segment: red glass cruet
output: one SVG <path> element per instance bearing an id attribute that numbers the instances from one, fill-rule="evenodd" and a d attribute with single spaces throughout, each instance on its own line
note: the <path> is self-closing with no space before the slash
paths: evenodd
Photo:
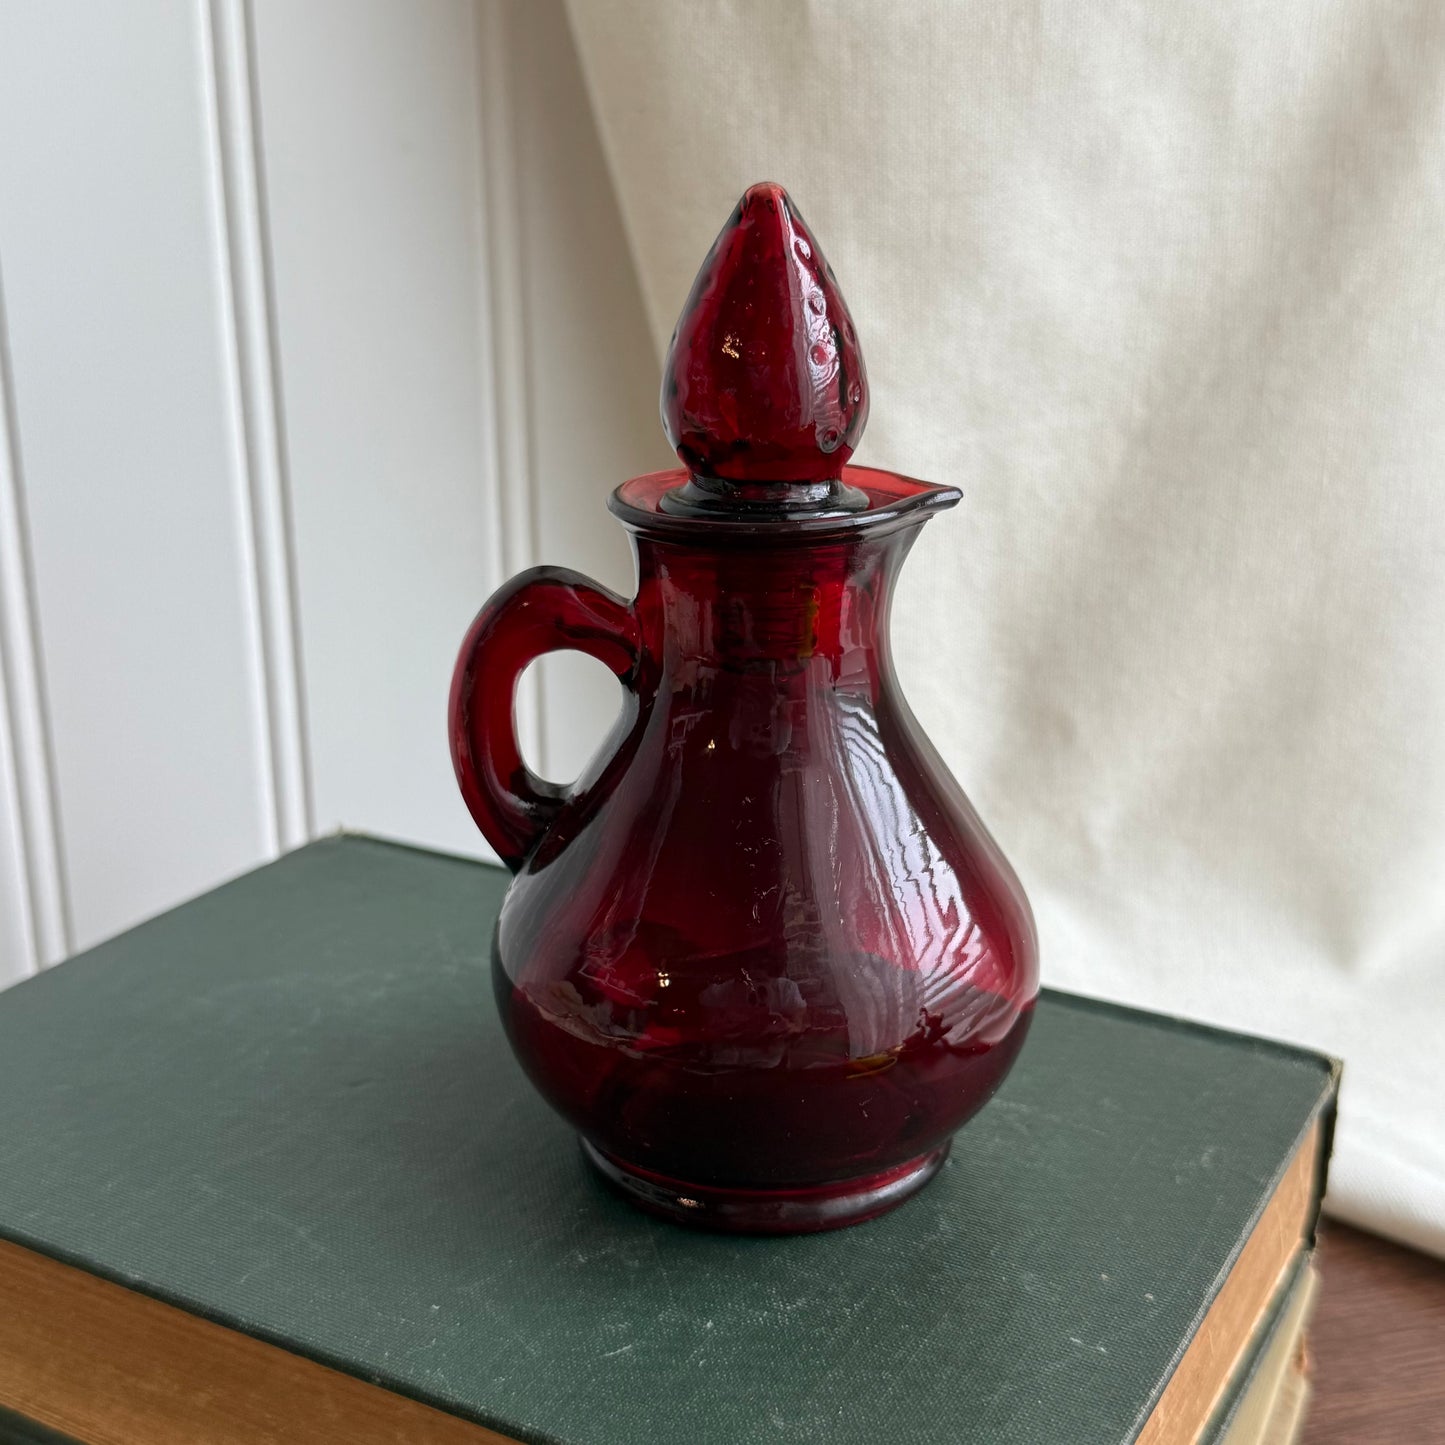
<path id="1" fill-rule="evenodd" d="M 710 251 L 684 307 L 664 368 L 661 417 L 685 467 L 635 478 L 616 489 L 609 507 L 632 537 L 639 585 L 631 602 L 562 567 L 538 567 L 510 581 L 484 606 L 465 639 L 452 683 L 449 737 L 461 792 L 482 833 L 514 874 L 492 944 L 495 993 L 509 1039 L 532 1083 L 579 1131 L 586 1157 L 615 1188 L 653 1213 L 739 1232 L 800 1232 L 856 1223 L 906 1200 L 941 1167 L 954 1132 L 988 1100 L 1019 1053 L 1039 983 L 1034 922 L 1018 880 L 905 703 L 895 673 L 889 640 L 889 605 L 900 567 L 923 521 L 958 502 L 959 491 L 847 464 L 867 419 L 868 385 L 851 317 L 816 241 L 782 187 L 760 184 L 747 191 Z M 512 721 L 516 679 L 536 656 L 569 647 L 599 659 L 620 679 L 625 707 L 594 760 L 570 789 L 539 779 L 522 760 Z"/>

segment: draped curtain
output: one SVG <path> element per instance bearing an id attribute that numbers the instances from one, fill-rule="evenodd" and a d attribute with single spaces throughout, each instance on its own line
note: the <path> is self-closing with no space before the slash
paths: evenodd
<path id="1" fill-rule="evenodd" d="M 962 486 L 965 504 L 928 527 L 907 571 L 893 630 L 909 700 L 1023 877 L 1039 916 L 1046 983 L 1303 1042 L 1347 1060 L 1330 1206 L 1337 1215 L 1445 1254 L 1445 338 L 1445 6 L 1372 0 L 1051 3 L 572 0 L 570 19 L 660 355 L 699 261 L 745 185 L 766 178 L 786 184 L 827 252 L 851 305 L 869 369 L 874 407 L 858 460 Z"/>

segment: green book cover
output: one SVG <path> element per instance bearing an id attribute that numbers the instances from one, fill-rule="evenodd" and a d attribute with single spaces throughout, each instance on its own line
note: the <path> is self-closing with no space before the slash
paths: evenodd
<path id="1" fill-rule="evenodd" d="M 947 1168 L 914 1200 L 880 1220 L 836 1233 L 782 1240 L 691 1233 L 635 1212 L 590 1177 L 570 1132 L 521 1078 L 495 1018 L 489 973 L 490 934 L 508 876 L 499 870 L 360 837 L 318 842 L 0 995 L 0 1236 L 522 1440 L 585 1445 L 647 1441 L 787 1441 L 1117 1445 L 1143 1422 L 1300 1140 L 1334 1098 L 1330 1061 L 1299 1050 L 1054 993 L 1044 994 L 1025 1052 L 995 1101 L 959 1135 Z"/>

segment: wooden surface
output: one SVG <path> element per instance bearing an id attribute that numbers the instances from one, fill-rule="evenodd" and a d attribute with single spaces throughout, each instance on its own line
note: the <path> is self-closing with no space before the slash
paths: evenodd
<path id="1" fill-rule="evenodd" d="M 1319 1259 L 1322 1287 L 1309 1341 L 1313 1363 L 1313 1399 L 1300 1445 L 1445 1445 L 1445 1263 L 1333 1223 L 1322 1230 Z"/>

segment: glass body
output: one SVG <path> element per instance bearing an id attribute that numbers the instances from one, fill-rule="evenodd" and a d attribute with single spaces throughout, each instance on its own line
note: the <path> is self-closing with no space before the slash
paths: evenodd
<path id="1" fill-rule="evenodd" d="M 659 473 L 620 487 L 612 508 L 634 536 L 639 590 L 630 604 L 560 569 L 539 569 L 508 585 L 481 613 L 463 649 L 453 693 L 452 740 L 463 791 L 481 827 L 516 873 L 493 940 L 495 992 L 510 1041 L 532 1082 L 581 1133 L 593 1164 L 641 1205 L 695 1222 L 747 1230 L 813 1230 L 869 1217 L 920 1187 L 943 1159 L 950 1137 L 993 1093 L 1022 1046 L 1038 984 L 1032 914 L 1014 874 L 910 712 L 897 684 L 888 637 L 889 605 L 896 576 L 921 523 L 958 493 L 852 467 L 843 480 L 869 498 L 865 512 L 791 520 L 701 522 L 669 518 L 658 504 L 687 474 Z M 614 667 L 627 698 L 615 730 L 573 790 L 543 784 L 522 765 L 510 727 L 514 677 L 540 650 L 577 646 Z"/>

